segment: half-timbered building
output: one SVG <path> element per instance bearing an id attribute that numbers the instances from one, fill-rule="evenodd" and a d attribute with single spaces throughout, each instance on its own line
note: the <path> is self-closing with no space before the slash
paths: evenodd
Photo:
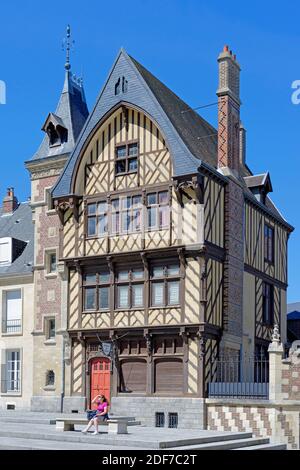
<path id="1" fill-rule="evenodd" d="M 202 405 L 209 382 L 215 379 L 214 357 L 221 353 L 236 355 L 255 353 L 256 348 L 267 348 L 273 323 L 279 323 L 284 341 L 287 279 L 287 241 L 292 228 L 278 211 L 267 194 L 273 190 L 269 173 L 253 176 L 245 160 L 245 131 L 240 120 L 239 63 L 226 46 L 219 56 L 218 131 L 122 49 L 119 53 L 92 111 L 84 124 L 52 190 L 52 205 L 59 219 L 59 245 L 57 255 L 61 272 L 60 285 L 61 308 L 66 318 L 62 355 L 63 373 L 61 394 L 65 410 L 82 410 L 91 405 L 91 398 L 102 391 L 111 400 L 113 411 L 138 416 L 150 425 L 161 412 L 178 413 L 179 425 L 198 426 L 202 419 Z M 46 125 L 49 137 L 55 129 L 62 140 L 67 135 L 57 131 L 64 127 L 57 115 L 49 115 Z"/>

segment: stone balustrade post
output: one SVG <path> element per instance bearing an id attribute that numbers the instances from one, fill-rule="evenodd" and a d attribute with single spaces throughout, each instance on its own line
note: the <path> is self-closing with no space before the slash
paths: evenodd
<path id="1" fill-rule="evenodd" d="M 269 400 L 282 400 L 282 366 L 283 350 L 283 346 L 280 340 L 279 330 L 277 325 L 274 325 L 274 331 L 272 337 L 272 342 L 268 348 L 269 356 Z"/>

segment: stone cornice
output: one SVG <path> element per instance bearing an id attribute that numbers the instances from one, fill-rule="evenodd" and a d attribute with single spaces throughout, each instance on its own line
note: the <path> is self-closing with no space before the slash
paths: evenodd
<path id="1" fill-rule="evenodd" d="M 51 157 L 43 159 L 37 160 L 33 160 L 25 162 L 25 166 L 27 170 L 31 173 L 31 178 L 32 180 L 51 176 L 55 176 L 59 175 L 67 160 L 69 154 L 65 154 L 58 157 L 52 158 Z"/>

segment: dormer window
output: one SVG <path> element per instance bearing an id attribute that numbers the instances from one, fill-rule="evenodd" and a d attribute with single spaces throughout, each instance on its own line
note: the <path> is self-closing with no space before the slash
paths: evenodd
<path id="1" fill-rule="evenodd" d="M 116 155 L 115 174 L 118 175 L 137 172 L 138 166 L 138 144 L 139 143 L 136 142 L 117 146 L 116 149 Z"/>
<path id="2" fill-rule="evenodd" d="M 42 129 L 46 132 L 49 138 L 49 146 L 51 147 L 60 145 L 68 141 L 68 131 L 64 124 L 63 120 L 58 116 L 52 113 L 51 112 L 48 116 L 46 121 Z"/>
<path id="3" fill-rule="evenodd" d="M 59 145 L 60 144 L 60 140 L 59 135 L 54 126 L 52 123 L 50 123 L 47 129 L 47 133 L 49 138 L 49 142 L 51 146 L 55 145 Z"/>

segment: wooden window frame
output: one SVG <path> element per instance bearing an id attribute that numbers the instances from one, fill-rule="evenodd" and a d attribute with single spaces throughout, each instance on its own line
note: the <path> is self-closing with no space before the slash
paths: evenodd
<path id="1" fill-rule="evenodd" d="M 99 238 L 105 238 L 109 233 L 109 211 L 107 199 L 100 199 L 96 201 L 87 202 L 86 207 L 86 238 L 88 239 Z M 100 218 L 102 215 L 106 216 L 106 224 L 107 230 L 103 233 L 100 234 L 99 229 L 99 222 Z M 96 222 L 96 233 L 91 235 L 88 233 L 89 227 L 89 219 L 92 219 L 90 218 L 95 218 Z M 98 208 L 103 202 L 106 206 L 106 211 L 99 213 Z M 89 214 L 89 206 L 90 206 L 95 204 L 96 208 L 95 213 L 91 214 Z"/>
<path id="2" fill-rule="evenodd" d="M 99 303 L 99 297 L 100 289 L 104 287 L 104 288 L 108 288 L 110 294 L 111 283 L 111 278 L 110 273 L 108 269 L 107 270 L 103 269 L 98 271 L 99 272 L 86 271 L 83 276 L 82 291 L 82 314 L 88 313 L 103 312 L 110 312 L 110 295 L 108 297 L 108 308 L 100 308 Z M 95 288 L 94 300 L 95 304 L 95 309 L 86 309 L 86 290 L 89 288 Z M 95 282 L 88 282 L 85 280 L 85 276 L 90 274 L 96 276 Z M 107 272 L 108 276 L 108 281 L 100 281 L 100 275 Z"/>
<path id="3" fill-rule="evenodd" d="M 274 257 L 275 237 L 275 232 L 274 227 L 266 223 L 265 222 L 264 229 L 264 260 L 270 264 L 274 264 Z M 270 239 L 271 241 L 271 249 L 270 246 Z"/>
<path id="4" fill-rule="evenodd" d="M 263 282 L 262 287 L 263 290 L 262 295 L 262 323 L 267 326 L 273 326 L 274 322 L 274 285 L 267 282 Z M 267 305 L 267 300 L 269 300 L 269 311 L 266 311 Z M 268 296 L 267 293 L 267 289 L 270 289 Z"/>
<path id="5" fill-rule="evenodd" d="M 118 143 L 115 147 L 115 151 L 114 164 L 115 177 L 122 176 L 130 174 L 134 174 L 138 173 L 139 159 L 139 142 L 136 140 L 132 140 L 123 142 Z M 117 172 L 117 163 L 122 161 L 126 162 L 125 163 L 125 171 L 123 172 Z M 134 159 L 136 159 L 137 163 L 137 168 L 134 170 L 129 170 L 129 161 Z M 136 155 L 130 155 L 129 152 L 129 146 L 136 144 L 137 146 L 137 151 Z M 118 158 L 117 153 L 119 148 L 122 148 L 120 147 L 124 147 L 126 148 L 125 155 L 124 157 Z"/>
<path id="6" fill-rule="evenodd" d="M 110 231 L 109 235 L 112 236 L 125 235 L 137 233 L 141 233 L 143 225 L 143 206 L 142 202 L 143 198 L 141 193 L 136 194 L 129 194 L 119 195 L 111 199 L 110 222 Z M 130 221 L 130 226 L 134 219 L 133 215 L 135 211 L 140 211 L 140 224 L 139 229 L 133 229 L 132 226 L 127 230 L 123 230 L 123 214 L 129 213 Z M 118 215 L 118 230 L 113 230 L 113 215 Z M 123 199 L 131 198 L 131 203 L 129 208 L 123 208 Z M 138 197 L 140 198 L 140 204 L 135 207 L 133 205 L 133 198 Z M 118 200 L 118 210 L 114 210 L 113 202 Z"/>
<path id="7" fill-rule="evenodd" d="M 176 260 L 167 260 L 169 261 L 162 262 L 152 263 L 150 269 L 150 289 L 149 304 L 149 308 L 153 309 L 168 308 L 177 308 L 181 306 L 182 300 L 182 290 L 180 262 Z M 153 305 L 153 283 L 164 283 L 163 294 L 163 305 Z M 174 304 L 169 304 L 168 300 L 169 298 L 169 293 L 168 284 L 173 281 L 178 282 L 179 288 L 178 299 L 178 303 Z M 159 277 L 153 277 L 153 268 L 162 266 L 163 270 L 163 275 Z M 178 274 L 170 275 L 167 272 L 168 266 L 174 265 L 178 265 Z"/>
<path id="8" fill-rule="evenodd" d="M 114 309 L 118 311 L 131 310 L 143 310 L 146 308 L 145 301 L 146 297 L 145 292 L 146 294 L 145 283 L 145 270 L 143 266 L 137 266 L 139 265 L 131 267 L 133 268 L 128 269 L 128 279 L 120 280 L 118 277 L 118 273 L 121 271 L 126 271 L 127 269 L 122 267 L 118 267 L 115 272 L 115 302 Z M 133 306 L 133 285 L 143 285 L 143 305 L 139 306 Z M 122 307 L 118 305 L 118 288 L 121 286 L 128 286 L 128 307 Z M 143 277 L 136 279 L 134 279 L 133 275 L 133 271 L 140 269 L 143 273 Z"/>
<path id="9" fill-rule="evenodd" d="M 148 232 L 152 231 L 156 231 L 168 229 L 170 226 L 170 208 L 171 210 L 170 201 L 170 195 L 168 189 L 159 189 L 151 191 L 149 188 L 146 194 L 146 219 L 145 228 Z M 155 226 L 149 226 L 149 220 L 148 213 L 150 208 L 154 208 L 156 211 L 156 220 L 157 222 Z M 160 225 L 160 208 L 167 207 L 168 209 L 167 221 L 165 225 Z M 166 203 L 159 203 L 159 193 L 166 193 L 167 197 Z M 156 204 L 148 204 L 148 197 L 153 194 L 157 195 L 156 196 Z"/>

